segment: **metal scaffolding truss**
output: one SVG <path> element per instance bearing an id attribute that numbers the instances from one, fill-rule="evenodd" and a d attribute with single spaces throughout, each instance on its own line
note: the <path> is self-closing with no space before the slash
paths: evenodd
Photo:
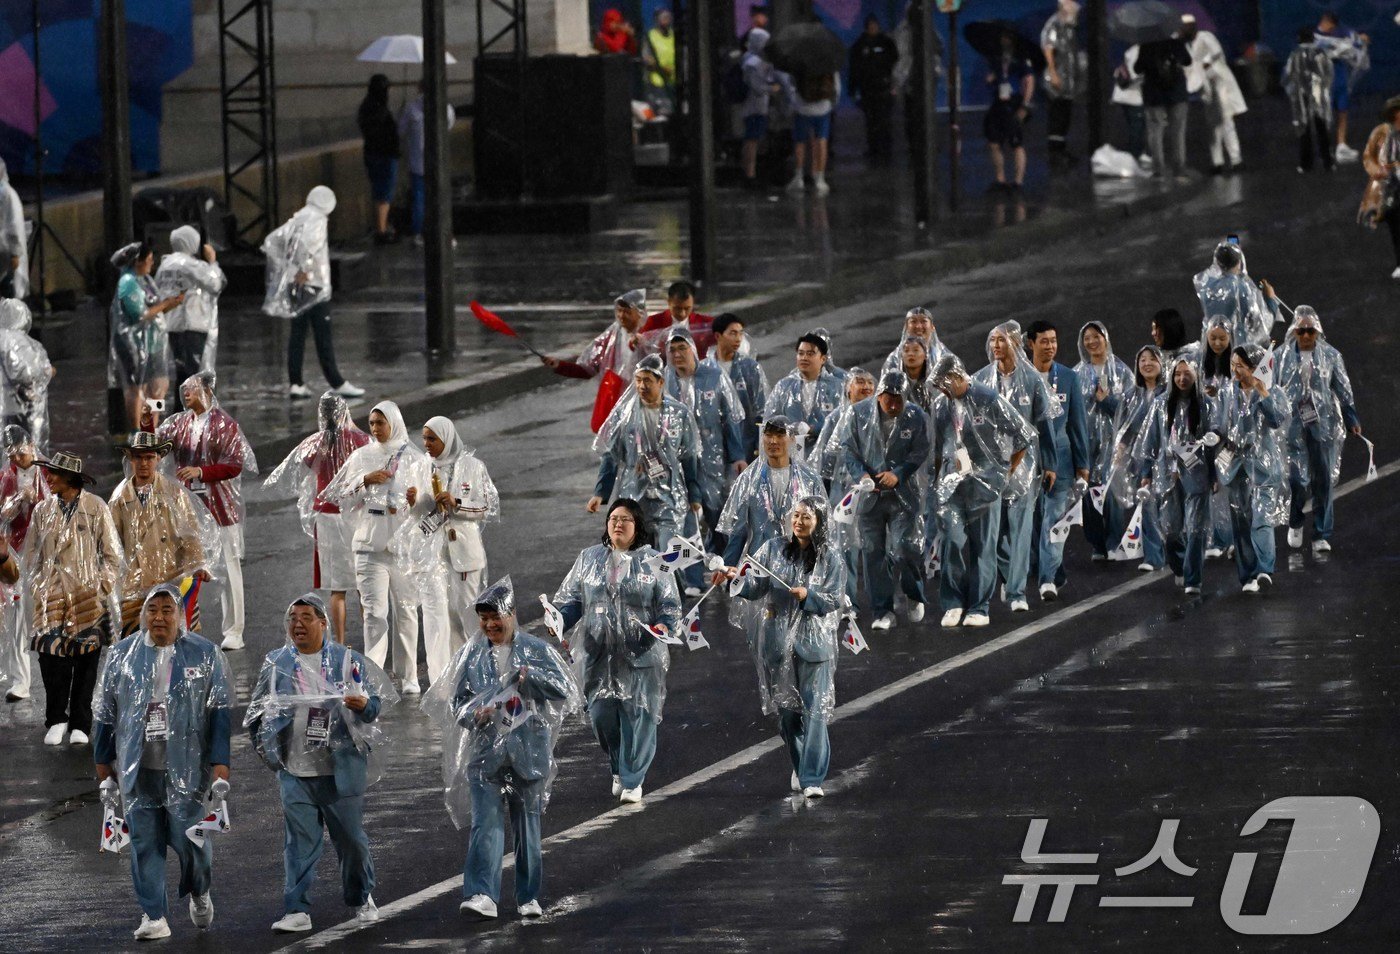
<path id="1" fill-rule="evenodd" d="M 527 0 L 477 0 L 477 54 L 480 59 L 489 58 L 512 61 L 515 69 L 491 70 L 478 70 L 474 78 L 476 99 L 495 99 L 490 89 L 482 96 L 483 87 L 492 86 L 514 99 L 517 106 L 515 115 L 523 118 L 526 113 L 526 65 L 528 53 Z M 520 189 L 523 194 L 530 194 L 530 183 L 526 181 L 525 144 L 525 122 L 512 123 L 487 123 L 478 125 L 479 134 L 488 140 L 481 145 L 499 144 L 505 154 L 516 158 L 520 172 Z M 505 23 L 489 36 L 486 31 L 486 18 L 494 12 L 506 15 Z"/>
<path id="2" fill-rule="evenodd" d="M 225 201 L 231 212 L 251 204 L 253 214 L 240 216 L 233 242 L 241 246 L 255 244 L 278 222 L 276 122 L 276 97 L 272 0 L 219 0 L 220 87 Z"/>

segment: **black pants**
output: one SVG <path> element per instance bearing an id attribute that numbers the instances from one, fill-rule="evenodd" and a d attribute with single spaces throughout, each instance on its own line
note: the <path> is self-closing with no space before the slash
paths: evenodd
<path id="1" fill-rule="evenodd" d="M 92 726 L 92 699 L 99 667 L 100 653 L 92 652 L 69 657 L 43 653 L 38 654 L 41 675 L 46 697 L 45 728 L 67 722 L 70 731 L 81 731 L 90 735 Z"/>
<path id="2" fill-rule="evenodd" d="M 889 158 L 892 153 L 892 127 L 893 97 L 890 93 L 864 94 L 860 104 L 865 117 L 867 141 L 867 151 L 870 156 L 878 158 Z"/>
<path id="3" fill-rule="evenodd" d="M 1334 167 L 1333 142 L 1328 125 L 1321 117 L 1315 117 L 1303 130 L 1299 135 L 1299 164 L 1305 171 L 1313 168 L 1315 150 L 1321 157 L 1323 168 L 1330 170 Z M 1316 146 L 1313 145 L 1316 137 Z"/>
<path id="4" fill-rule="evenodd" d="M 1397 208 L 1386 214 L 1384 220 L 1389 232 L 1396 261 L 1397 267 L 1400 267 L 1400 208 Z"/>
<path id="5" fill-rule="evenodd" d="M 321 302 L 292 318 L 288 344 L 288 367 L 289 383 L 293 385 L 303 385 L 302 369 L 305 338 L 309 327 L 313 335 L 317 355 L 323 374 L 332 388 L 340 387 L 346 381 L 337 369 L 332 338 L 329 302 Z"/>
<path id="6" fill-rule="evenodd" d="M 1048 101 L 1047 124 L 1048 150 L 1052 153 L 1063 153 L 1067 151 L 1067 138 L 1071 127 L 1073 115 L 1073 100 L 1066 98 L 1053 98 Z"/>
<path id="7" fill-rule="evenodd" d="M 202 368 L 204 350 L 208 335 L 204 332 L 192 331 L 169 332 L 169 340 L 176 371 L 175 376 L 176 390 L 189 377 L 199 372 Z"/>

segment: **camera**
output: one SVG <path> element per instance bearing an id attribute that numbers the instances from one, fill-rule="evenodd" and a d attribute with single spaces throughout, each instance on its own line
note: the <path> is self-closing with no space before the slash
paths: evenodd
<path id="1" fill-rule="evenodd" d="M 162 399 L 145 399 L 145 406 L 154 414 L 163 414 L 166 409 L 166 402 Z"/>

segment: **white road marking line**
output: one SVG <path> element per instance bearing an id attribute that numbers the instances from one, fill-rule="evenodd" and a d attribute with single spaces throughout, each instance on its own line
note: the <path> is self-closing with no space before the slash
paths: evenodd
<path id="1" fill-rule="evenodd" d="M 836 707 L 831 723 L 866 711 L 895 695 L 917 687 L 978 660 L 1015 645 L 1039 633 L 1073 619 L 1114 600 L 1162 580 L 1164 571 L 1138 576 L 975 647 Z M 774 735 L 646 795 L 647 803 L 654 804 L 689 791 L 782 748 L 782 739 Z M 619 806 L 542 840 L 542 849 L 566 844 L 612 826 L 615 822 L 644 810 L 644 806 Z M 379 907 L 380 923 L 460 889 L 461 875 L 454 876 Z M 315 951 L 374 925 L 348 920 L 278 950 L 289 951 Z M 1378 468 L 1377 481 L 1367 482 L 1364 477 L 1355 478 L 1335 488 L 1334 501 L 1400 471 L 1400 458 Z M 513 859 L 507 856 L 505 868 L 513 868 Z"/>

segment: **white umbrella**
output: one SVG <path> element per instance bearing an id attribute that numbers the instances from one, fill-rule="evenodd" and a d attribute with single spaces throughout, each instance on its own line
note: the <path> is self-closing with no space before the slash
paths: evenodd
<path id="1" fill-rule="evenodd" d="M 423 63 L 423 40 L 421 36 L 413 35 L 389 35 L 380 37 L 374 41 L 357 57 L 357 61 L 380 63 L 417 64 Z M 445 62 L 450 65 L 457 62 L 449 51 L 445 55 Z"/>

